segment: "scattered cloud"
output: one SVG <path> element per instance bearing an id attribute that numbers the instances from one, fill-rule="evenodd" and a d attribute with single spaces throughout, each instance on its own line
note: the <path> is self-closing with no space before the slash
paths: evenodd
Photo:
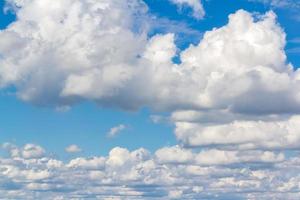
<path id="1" fill-rule="evenodd" d="M 18 19 L 0 33 L 0 88 L 16 87 L 16 96 L 23 100 L 41 106 L 52 106 L 63 111 L 78 102 L 86 100 L 95 102 L 101 106 L 115 107 L 130 110 L 138 109 L 145 106 L 155 111 L 168 111 L 169 117 L 156 116 L 151 118 L 156 122 L 167 121 L 175 124 L 175 134 L 180 144 L 172 147 L 163 147 L 152 154 L 143 148 L 133 151 L 119 147 L 113 148 L 108 156 L 75 158 L 67 162 L 47 156 L 46 151 L 39 145 L 30 144 L 20 147 L 7 143 L 2 146 L 9 152 L 9 156 L 0 158 L 0 194 L 9 199 L 40 198 L 56 199 L 107 199 L 111 198 L 128 199 L 144 199 L 149 197 L 179 199 L 299 199 L 299 156 L 287 156 L 291 150 L 296 155 L 300 147 L 300 128 L 299 124 L 300 100 L 300 71 L 288 63 L 285 50 L 286 34 L 277 22 L 276 14 L 271 11 L 255 17 L 247 11 L 239 10 L 229 16 L 227 24 L 205 32 L 197 44 L 190 45 L 187 49 L 180 51 L 176 45 L 176 35 L 168 32 L 149 36 L 147 23 L 142 20 L 147 13 L 147 7 L 142 1 L 134 0 L 89 0 L 63 0 L 59 1 L 45 0 L 8 0 L 9 5 L 13 5 Z M 193 8 L 195 18 L 202 18 L 204 13 L 201 1 L 172 0 L 179 5 L 187 4 Z M 114 137 L 127 127 L 122 124 L 110 129 L 106 136 Z M 66 152 L 79 152 L 80 148 L 74 144 L 66 148 Z M 288 5 L 278 1 L 263 1 L 278 6 Z M 180 57 L 180 62 L 172 62 L 175 56 Z"/>
<path id="2" fill-rule="evenodd" d="M 299 183 L 300 177 L 298 172 L 300 163 L 299 154 L 289 158 L 284 157 L 281 152 L 259 151 L 242 151 L 220 150 L 214 149 L 193 151 L 177 146 L 158 149 L 154 155 L 142 148 L 132 151 L 119 147 L 113 148 L 107 156 L 91 157 L 80 157 L 67 161 L 45 156 L 37 158 L 30 157 L 20 154 L 16 156 L 0 157 L 0 187 L 1 197 L 8 199 L 30 199 L 34 198 L 45 199 L 68 199 L 73 198 L 84 199 L 88 198 L 95 199 L 149 199 L 153 198 L 162 199 L 246 199 L 267 199 L 271 197 L 275 199 L 289 199 L 299 199 Z M 21 152 L 24 147 L 13 146 Z"/>
<path id="3" fill-rule="evenodd" d="M 121 133 L 121 132 L 127 128 L 127 126 L 123 124 L 120 124 L 120 125 L 113 127 L 108 131 L 107 136 L 107 137 L 112 138 L 116 136 Z"/>

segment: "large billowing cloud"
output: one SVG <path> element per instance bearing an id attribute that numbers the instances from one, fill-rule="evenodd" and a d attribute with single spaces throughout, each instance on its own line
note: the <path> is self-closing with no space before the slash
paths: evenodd
<path id="1" fill-rule="evenodd" d="M 35 157 L 28 157 L 21 154 L 17 155 L 12 154 L 4 158 L 0 158 L 0 187 L 1 197 L 8 199 L 99 199 L 203 199 L 267 199 L 271 197 L 275 199 L 282 199 L 283 192 L 287 193 L 285 198 L 292 199 L 299 199 L 299 186 L 298 182 L 300 178 L 297 169 L 299 162 L 298 158 L 285 159 L 282 153 L 274 153 L 266 151 L 236 151 L 206 150 L 195 152 L 183 149 L 178 146 L 161 148 L 153 155 L 143 148 L 132 151 L 118 147 L 111 150 L 108 156 L 98 157 L 79 157 L 66 162 L 49 156 Z M 23 148 L 19 148 L 10 144 L 5 144 L 6 149 L 12 151 L 25 149 L 27 145 Z M 42 147 L 30 144 L 31 148 L 39 149 Z"/>
<path id="2" fill-rule="evenodd" d="M 16 8 L 17 20 L 6 29 L 0 32 L 0 64 L 0 85 L 4 87 L 13 86 L 17 88 L 17 94 L 21 99 L 41 105 L 68 105 L 83 99 L 92 100 L 101 105 L 106 105 L 130 109 L 146 106 L 157 109 L 198 109 L 227 110 L 234 113 L 264 114 L 298 112 L 300 103 L 298 84 L 299 75 L 286 60 L 284 49 L 285 45 L 285 34 L 277 23 L 275 14 L 271 12 L 257 18 L 252 17 L 250 13 L 241 10 L 229 16 L 229 23 L 223 27 L 206 32 L 198 45 L 192 46 L 180 53 L 182 63 L 176 64 L 171 61 L 177 51 L 173 34 L 156 35 L 151 38 L 146 38 L 146 23 L 141 19 L 146 18 L 146 5 L 138 1 L 70 1 L 66 0 L 57 2 L 31 0 L 14 2 L 20 7 Z"/>
<path id="3" fill-rule="evenodd" d="M 17 6 L 16 10 L 17 20 L 6 29 L 1 32 L 1 52 L 0 85 L 4 86 L 13 85 L 17 87 L 19 98 L 43 105 L 66 104 L 71 103 L 76 99 L 69 96 L 81 98 L 98 99 L 114 97 L 127 80 L 132 78 L 135 72 L 133 66 L 142 49 L 145 42 L 144 31 L 138 21 L 138 17 L 146 12 L 146 6 L 141 2 L 133 0 L 124 1 L 116 0 L 97 1 L 67 0 L 53 2 L 46 0 L 31 0 L 27 1 L 9 1 L 12 6 Z"/>

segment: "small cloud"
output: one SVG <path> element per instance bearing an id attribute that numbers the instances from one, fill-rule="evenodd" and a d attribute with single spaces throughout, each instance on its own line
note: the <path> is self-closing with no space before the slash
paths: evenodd
<path id="1" fill-rule="evenodd" d="M 193 16 L 194 18 L 200 20 L 201 18 L 202 20 L 205 15 L 205 11 L 202 4 L 200 0 L 168 0 L 172 3 L 178 6 L 179 7 L 186 6 L 190 7 L 193 11 Z"/>
<path id="2" fill-rule="evenodd" d="M 126 125 L 122 124 L 119 125 L 111 128 L 107 134 L 107 137 L 112 138 L 119 134 L 119 133 L 127 128 Z"/>
<path id="3" fill-rule="evenodd" d="M 28 158 L 26 159 L 35 158 L 41 158 L 45 153 L 45 151 L 41 146 L 33 144 L 26 144 L 23 149 L 22 152 L 23 159 L 24 158 Z"/>
<path id="4" fill-rule="evenodd" d="M 65 148 L 65 151 L 68 153 L 77 153 L 82 151 L 82 149 L 76 145 L 74 144 L 72 145 L 71 145 Z"/>

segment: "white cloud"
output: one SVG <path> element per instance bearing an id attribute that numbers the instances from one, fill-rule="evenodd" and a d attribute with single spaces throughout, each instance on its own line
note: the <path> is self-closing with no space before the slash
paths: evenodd
<path id="1" fill-rule="evenodd" d="M 45 151 L 41 146 L 33 144 L 27 144 L 22 147 L 23 148 L 18 148 L 18 147 L 10 143 L 6 143 L 2 145 L 3 148 L 9 152 L 11 157 L 18 158 L 31 159 L 35 159 L 43 157 L 45 155 Z"/>
<path id="2" fill-rule="evenodd" d="M 294 116 L 285 120 L 275 121 L 235 121 L 227 124 L 215 125 L 205 125 L 196 123 L 184 122 L 180 122 L 176 123 L 176 135 L 178 139 L 188 146 L 207 146 L 214 145 L 220 148 L 228 148 L 251 149 L 283 149 L 300 148 L 300 135 L 299 116 Z"/>
<path id="3" fill-rule="evenodd" d="M 65 148 L 65 151 L 69 153 L 77 153 L 82 151 L 82 149 L 76 145 L 74 144 L 72 145 L 71 145 Z"/>
<path id="4" fill-rule="evenodd" d="M 204 151 L 197 154 L 195 159 L 197 164 L 210 166 L 213 165 L 222 165 L 238 163 L 244 163 L 258 162 L 267 163 L 280 162 L 284 160 L 284 154 L 279 154 L 277 155 L 272 152 L 252 151 L 247 152 L 240 151 L 242 152 L 236 151 L 225 151 L 213 149 L 209 149 L 211 150 Z"/>
<path id="5" fill-rule="evenodd" d="M 187 163 L 192 161 L 193 159 L 193 155 L 191 151 L 178 147 L 180 146 L 175 146 L 173 147 L 165 147 L 158 150 L 157 150 L 155 154 L 157 158 L 158 162 L 163 163 Z"/>
<path id="6" fill-rule="evenodd" d="M 107 137 L 112 138 L 116 136 L 121 133 L 121 132 L 127 128 L 124 124 L 120 124 L 120 125 L 113 127 L 108 131 L 107 136 Z"/>
<path id="7" fill-rule="evenodd" d="M 145 40 L 144 35 L 136 28 L 141 26 L 133 19 L 137 12 L 143 13 L 146 8 L 142 1 L 130 1 L 106 0 L 101 2 L 94 0 L 89 2 L 80 0 L 73 1 L 67 0 L 54 2 L 47 0 L 31 0 L 29 1 L 8 1 L 20 7 L 16 10 L 17 20 L 10 25 L 8 29 L 0 31 L 1 39 L 1 47 L 0 52 L 1 56 L 0 81 L 0 86 L 15 85 L 18 89 L 18 96 L 24 100 L 41 105 L 51 105 L 56 104 L 63 106 L 76 101 L 76 96 L 85 96 L 89 98 L 105 98 L 113 96 L 133 74 L 132 66 Z M 95 87 L 99 88 L 94 91 Z"/>
<path id="8" fill-rule="evenodd" d="M 67 167 L 72 168 L 78 168 L 89 169 L 93 169 L 97 170 L 98 169 L 102 169 L 104 166 L 105 158 L 101 157 L 95 157 L 86 159 L 81 157 L 82 158 L 77 158 L 73 159 L 68 163 Z"/>
<path id="9" fill-rule="evenodd" d="M 296 184 L 299 179 L 299 155 L 285 158 L 285 151 L 300 148 L 299 122 L 300 102 L 299 84 L 300 72 L 288 63 L 284 50 L 286 42 L 284 32 L 277 22 L 275 13 L 271 12 L 255 17 L 242 9 L 230 15 L 228 24 L 206 32 L 198 45 L 192 45 L 182 52 L 178 52 L 173 33 L 155 35 L 147 39 L 147 28 L 143 21 L 147 8 L 140 0 L 105 0 L 101 1 L 65 0 L 58 1 L 42 0 L 10 0 L 12 4 L 16 3 L 17 20 L 7 28 L 0 31 L 0 87 L 15 86 L 19 98 L 38 105 L 48 105 L 60 108 L 65 108 L 81 100 L 91 100 L 102 106 L 116 107 L 124 109 L 136 109 L 145 106 L 158 110 L 167 110 L 171 112 L 170 121 L 176 125 L 175 133 L 182 146 L 166 147 L 157 150 L 154 155 L 142 148 L 131 152 L 127 149 L 118 147 L 112 149 L 107 157 L 83 157 L 75 158 L 66 163 L 61 160 L 47 157 L 44 149 L 38 145 L 28 144 L 20 148 L 9 143 L 2 146 L 10 152 L 10 157 L 0 159 L 0 194 L 8 199 L 43 198 L 53 199 L 88 198 L 101 199 L 118 198 L 143 199 L 154 196 L 162 199 L 171 198 L 210 199 L 214 198 L 241 199 L 299 199 L 299 185 Z M 188 3 L 195 11 L 202 9 L 200 1 L 175 1 L 180 4 Z M 113 137 L 127 127 L 122 124 L 111 129 L 107 135 Z M 178 55 L 182 61 L 177 64 L 171 60 Z M 71 146 L 67 151 L 78 151 L 79 147 Z M 198 147 L 192 149 L 186 147 Z"/>
<path id="10" fill-rule="evenodd" d="M 255 150 L 249 151 L 222 150 L 216 149 L 202 150 L 198 152 L 193 152 L 190 150 L 182 148 L 178 146 L 171 147 L 166 147 L 159 149 L 155 152 L 155 157 L 158 163 L 163 164 L 172 164 L 176 165 L 183 164 L 195 164 L 203 166 L 224 165 L 228 165 L 236 163 L 253 163 L 257 162 L 264 163 L 275 163 L 283 161 L 285 158 L 284 154 L 282 153 L 277 154 L 271 151 L 259 151 Z"/>
<path id="11" fill-rule="evenodd" d="M 17 20 L 6 29 L 0 32 L 1 53 L 0 83 L 1 87 L 16 86 L 19 98 L 40 105 L 51 105 L 57 107 L 64 107 L 82 100 L 92 100 L 102 106 L 109 106 L 120 107 L 124 109 L 137 109 L 144 106 L 159 110 L 199 109 L 212 110 L 226 110 L 230 113 L 258 114 L 289 113 L 299 112 L 299 70 L 294 71 L 292 66 L 287 63 L 284 50 L 285 44 L 285 34 L 276 21 L 276 15 L 272 12 L 255 18 L 248 12 L 240 10 L 229 16 L 229 23 L 222 27 L 207 31 L 198 45 L 192 45 L 184 51 L 179 53 L 182 63 L 178 64 L 173 63 L 172 58 L 176 55 L 178 50 L 174 42 L 174 34 L 156 35 L 151 38 L 146 38 L 144 26 L 147 23 L 137 19 L 146 15 L 146 6 L 139 1 L 123 1 L 119 3 L 108 1 L 99 2 L 94 0 L 89 2 L 79 0 L 73 1 L 65 0 L 53 3 L 48 0 L 21 1 L 21 7 L 17 9 Z M 136 27 L 142 27 L 139 32 Z"/>
<path id="12" fill-rule="evenodd" d="M 29 199 L 33 198 L 46 199 L 54 199 L 58 197 L 62 199 L 78 198 L 107 199 L 146 199 L 155 197 L 161 199 L 207 199 L 218 196 L 220 199 L 227 198 L 233 199 L 235 197 L 241 199 L 248 198 L 253 195 L 257 199 L 269 199 L 271 192 L 274 199 L 280 199 L 283 191 L 288 194 L 287 199 L 299 199 L 299 192 L 293 192 L 299 190 L 299 155 L 295 155 L 285 159 L 282 153 L 265 151 L 223 151 L 214 149 L 195 151 L 185 150 L 178 146 L 159 149 L 157 152 L 167 152 L 162 154 L 171 156 L 173 161 L 162 162 L 158 158 L 160 153 L 153 155 L 143 148 L 132 151 L 118 147 L 111 150 L 108 156 L 90 157 L 79 157 L 66 162 L 53 158 L 47 157 L 33 158 L 0 157 L 0 187 L 1 197 L 8 199 Z M 189 162 L 185 162 L 185 157 L 189 157 Z M 20 150 L 24 147 L 13 146 Z"/>
<path id="13" fill-rule="evenodd" d="M 186 5 L 192 8 L 193 12 L 193 17 L 195 17 L 197 19 L 202 19 L 204 17 L 205 13 L 205 11 L 201 2 L 201 0 L 168 0 L 171 2 L 179 6 L 183 6 Z"/>

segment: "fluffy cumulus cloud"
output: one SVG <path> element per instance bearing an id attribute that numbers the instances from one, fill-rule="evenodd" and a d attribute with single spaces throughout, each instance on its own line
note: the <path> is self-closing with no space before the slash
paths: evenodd
<path id="1" fill-rule="evenodd" d="M 0 187 L 1 197 L 8 199 L 113 199 L 226 199 L 267 199 L 271 197 L 275 199 L 281 199 L 284 191 L 289 199 L 299 199 L 299 182 L 300 178 L 298 173 L 300 160 L 298 155 L 291 158 L 285 158 L 282 152 L 273 153 L 268 151 L 224 151 L 215 149 L 195 151 L 183 149 L 180 145 L 158 149 L 154 155 L 142 148 L 132 151 L 118 147 L 111 150 L 108 156 L 100 157 L 80 157 L 67 161 L 63 161 L 49 156 L 35 157 L 29 157 L 22 155 L 10 155 L 0 158 Z M 21 151 L 26 147 L 19 147 L 9 144 L 5 144 L 6 149 L 17 149 Z"/>
<path id="2" fill-rule="evenodd" d="M 299 111 L 299 73 L 287 62 L 284 50 L 285 44 L 285 34 L 276 21 L 276 15 L 272 12 L 255 18 L 248 12 L 241 10 L 229 16 L 229 21 L 227 25 L 206 32 L 202 40 L 196 46 L 192 45 L 184 51 L 179 53 L 181 63 L 177 64 L 172 61 L 178 50 L 174 42 L 174 34 L 156 35 L 151 38 L 147 38 L 147 26 L 143 19 L 147 9 L 146 5 L 137 0 L 117 1 L 73 1 L 65 0 L 57 2 L 31 0 L 29 1 L 9 1 L 16 6 L 17 20 L 4 30 L 0 31 L 0 67 L 0 84 L 3 88 L 11 86 L 15 86 L 18 96 L 22 99 L 40 105 L 47 105 L 64 107 L 85 99 L 94 101 L 102 106 L 109 106 L 120 107 L 124 109 L 136 109 L 143 106 L 148 106 L 154 109 L 172 110 L 185 109 L 226 110 L 233 113 L 268 114 L 286 113 Z"/>
<path id="3" fill-rule="evenodd" d="M 143 46 L 145 38 L 139 25 L 138 20 L 134 20 L 136 16 L 142 15 L 147 9 L 143 3 L 137 0 L 116 1 L 86 1 L 78 0 L 74 1 L 66 0 L 56 2 L 44 0 L 17 1 L 12 0 L 7 2 L 14 8 L 18 19 L 6 29 L 1 31 L 0 52 L 1 56 L 0 83 L 2 87 L 13 85 L 18 88 L 18 95 L 21 99 L 41 105 L 59 104 L 63 105 L 71 103 L 81 98 L 102 99 L 114 97 L 127 80 L 132 78 L 134 73 L 133 66 Z"/>
<path id="4" fill-rule="evenodd" d="M 185 5 L 186 5 L 192 8 L 193 12 L 193 17 L 195 17 L 197 19 L 202 19 L 204 17 L 205 13 L 205 11 L 201 2 L 201 0 L 168 0 L 172 3 L 175 4 L 180 7 L 181 7 Z"/>

